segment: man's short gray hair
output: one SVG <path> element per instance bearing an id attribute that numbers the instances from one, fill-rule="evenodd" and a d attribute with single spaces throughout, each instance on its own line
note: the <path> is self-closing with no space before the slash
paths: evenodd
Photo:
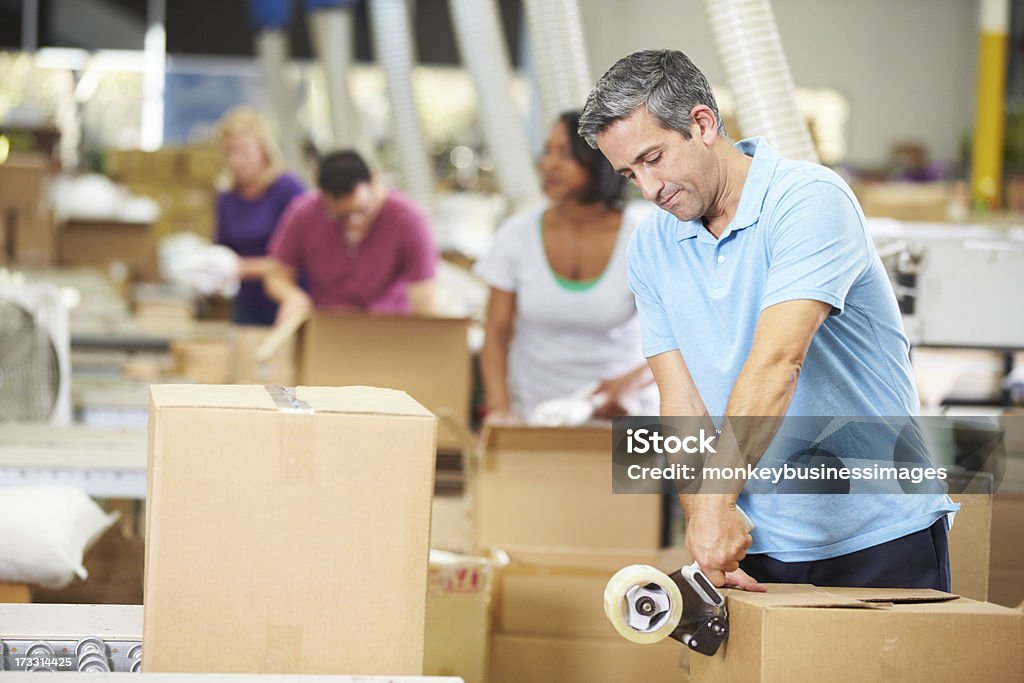
<path id="1" fill-rule="evenodd" d="M 715 113 L 719 134 L 725 136 L 726 132 L 713 92 L 704 74 L 681 51 L 667 50 L 645 50 L 632 53 L 616 62 L 598 81 L 590 93 L 580 118 L 578 133 L 592 147 L 596 147 L 596 137 L 618 121 L 627 118 L 640 107 L 645 107 L 662 127 L 679 132 L 685 139 L 689 139 L 692 122 L 690 113 L 696 105 L 705 105 Z"/>

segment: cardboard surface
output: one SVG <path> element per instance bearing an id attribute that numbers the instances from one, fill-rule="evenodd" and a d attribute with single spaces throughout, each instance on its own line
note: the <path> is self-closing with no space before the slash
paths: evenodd
<path id="1" fill-rule="evenodd" d="M 503 634 L 495 634 L 492 640 L 491 662 L 489 683 L 686 683 L 688 679 L 684 661 L 679 659 L 686 651 L 685 646 L 675 641 L 660 642 L 654 645 L 637 645 L 624 640 L 581 639 Z"/>
<path id="2" fill-rule="evenodd" d="M 993 499 L 990 567 L 989 600 L 1002 605 L 1017 606 L 1024 598 L 1024 494 L 1016 493 L 997 493 Z"/>
<path id="3" fill-rule="evenodd" d="M 0 603 L 27 603 L 31 602 L 31 594 L 30 587 L 26 584 L 20 584 L 0 582 Z"/>
<path id="4" fill-rule="evenodd" d="M 541 546 L 640 551 L 654 551 L 660 546 L 661 495 L 612 495 L 611 462 L 611 428 L 603 426 L 573 428 L 537 428 L 509 425 L 488 427 L 481 438 L 482 454 L 474 464 L 471 475 L 476 504 L 476 544 L 478 549 L 502 548 L 508 550 Z"/>
<path id="5" fill-rule="evenodd" d="M 49 163 L 44 156 L 33 154 L 13 154 L 4 162 L 0 164 L 0 209 L 15 207 L 23 207 L 34 208 L 44 200 L 47 189 Z"/>
<path id="6" fill-rule="evenodd" d="M 232 345 L 228 340 L 175 340 L 170 342 L 170 348 L 175 375 L 200 384 L 224 384 L 231 380 L 232 363 L 234 357 Z"/>
<path id="7" fill-rule="evenodd" d="M 426 615 L 424 675 L 459 676 L 467 683 L 485 683 L 487 675 L 487 663 L 490 634 L 490 614 L 493 582 L 490 562 L 485 558 L 473 557 L 431 549 Z"/>
<path id="8" fill-rule="evenodd" d="M 143 668 L 150 672 L 324 673 L 409 675 L 422 673 L 431 494 L 433 489 L 436 419 L 402 392 L 365 388 L 296 387 L 296 403 L 280 408 L 264 386 L 160 385 L 151 388 L 146 547 Z"/>
<path id="9" fill-rule="evenodd" d="M 472 544 L 472 529 L 471 502 L 467 497 L 460 495 L 435 495 L 432 504 L 431 548 L 463 553 L 470 552 Z"/>
<path id="10" fill-rule="evenodd" d="M 299 381 L 303 384 L 330 385 L 361 385 L 385 387 L 403 390 L 436 414 L 449 414 L 464 425 L 468 424 L 471 386 L 471 358 L 468 346 L 468 320 L 462 319 L 317 311 L 303 329 Z M 461 447 L 463 440 L 446 428 L 439 434 L 438 445 Z"/>
<path id="11" fill-rule="evenodd" d="M 127 265 L 133 278 L 153 282 L 160 281 L 155 242 L 152 236 L 152 226 L 147 223 L 136 223 L 112 221 L 82 221 L 74 220 L 66 223 L 58 233 L 58 264 L 65 266 L 90 266 L 107 270 L 113 262 L 121 262 Z"/>
<path id="12" fill-rule="evenodd" d="M 992 496 L 988 494 L 953 494 L 949 497 L 962 506 L 948 535 L 951 578 L 951 590 L 959 595 L 976 600 L 984 601 L 988 599 L 990 539 L 992 511 Z"/>
<path id="13" fill-rule="evenodd" d="M 56 230 L 53 217 L 49 212 L 33 206 L 19 207 L 0 207 L 0 262 L 30 268 L 43 268 L 51 266 L 56 261 Z"/>
<path id="14" fill-rule="evenodd" d="M 767 594 L 726 590 L 730 637 L 715 657 L 691 657 L 692 681 L 767 682 L 815 682 L 837 679 L 860 681 L 1013 680 L 1024 670 L 1024 613 L 935 591 L 826 588 L 802 585 L 770 584 Z M 878 599 L 881 603 L 863 602 Z"/>

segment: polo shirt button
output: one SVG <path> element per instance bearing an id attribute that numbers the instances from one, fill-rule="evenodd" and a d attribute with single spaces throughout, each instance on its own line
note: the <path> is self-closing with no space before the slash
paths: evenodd
<path id="1" fill-rule="evenodd" d="M 726 261 L 726 257 L 723 255 L 719 255 L 717 260 L 720 265 Z"/>

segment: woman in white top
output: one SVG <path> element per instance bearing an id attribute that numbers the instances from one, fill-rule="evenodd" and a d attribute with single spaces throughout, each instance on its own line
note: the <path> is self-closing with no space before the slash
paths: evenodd
<path id="1" fill-rule="evenodd" d="M 625 180 L 615 172 L 600 152 L 589 147 L 577 134 L 578 112 L 567 112 L 557 120 L 546 142 L 540 164 L 546 204 L 514 214 L 500 228 L 490 253 L 478 262 L 474 270 L 491 286 L 486 325 L 486 336 L 480 359 L 489 420 L 527 418 L 541 402 L 577 394 L 592 385 L 605 398 L 594 414 L 602 418 L 630 414 L 658 414 L 658 393 L 641 351 L 639 326 L 634 297 L 627 284 L 626 246 L 633 229 L 652 207 L 644 203 L 622 204 Z"/>

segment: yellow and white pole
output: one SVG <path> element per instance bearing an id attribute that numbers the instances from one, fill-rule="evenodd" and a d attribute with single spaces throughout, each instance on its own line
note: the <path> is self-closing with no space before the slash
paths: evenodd
<path id="1" fill-rule="evenodd" d="M 991 209 L 1002 205 L 1002 171 L 1004 148 L 1005 118 L 1005 94 L 1008 26 L 1009 22 L 1009 0 L 980 0 L 978 58 L 972 155 L 972 196 L 975 207 Z"/>

